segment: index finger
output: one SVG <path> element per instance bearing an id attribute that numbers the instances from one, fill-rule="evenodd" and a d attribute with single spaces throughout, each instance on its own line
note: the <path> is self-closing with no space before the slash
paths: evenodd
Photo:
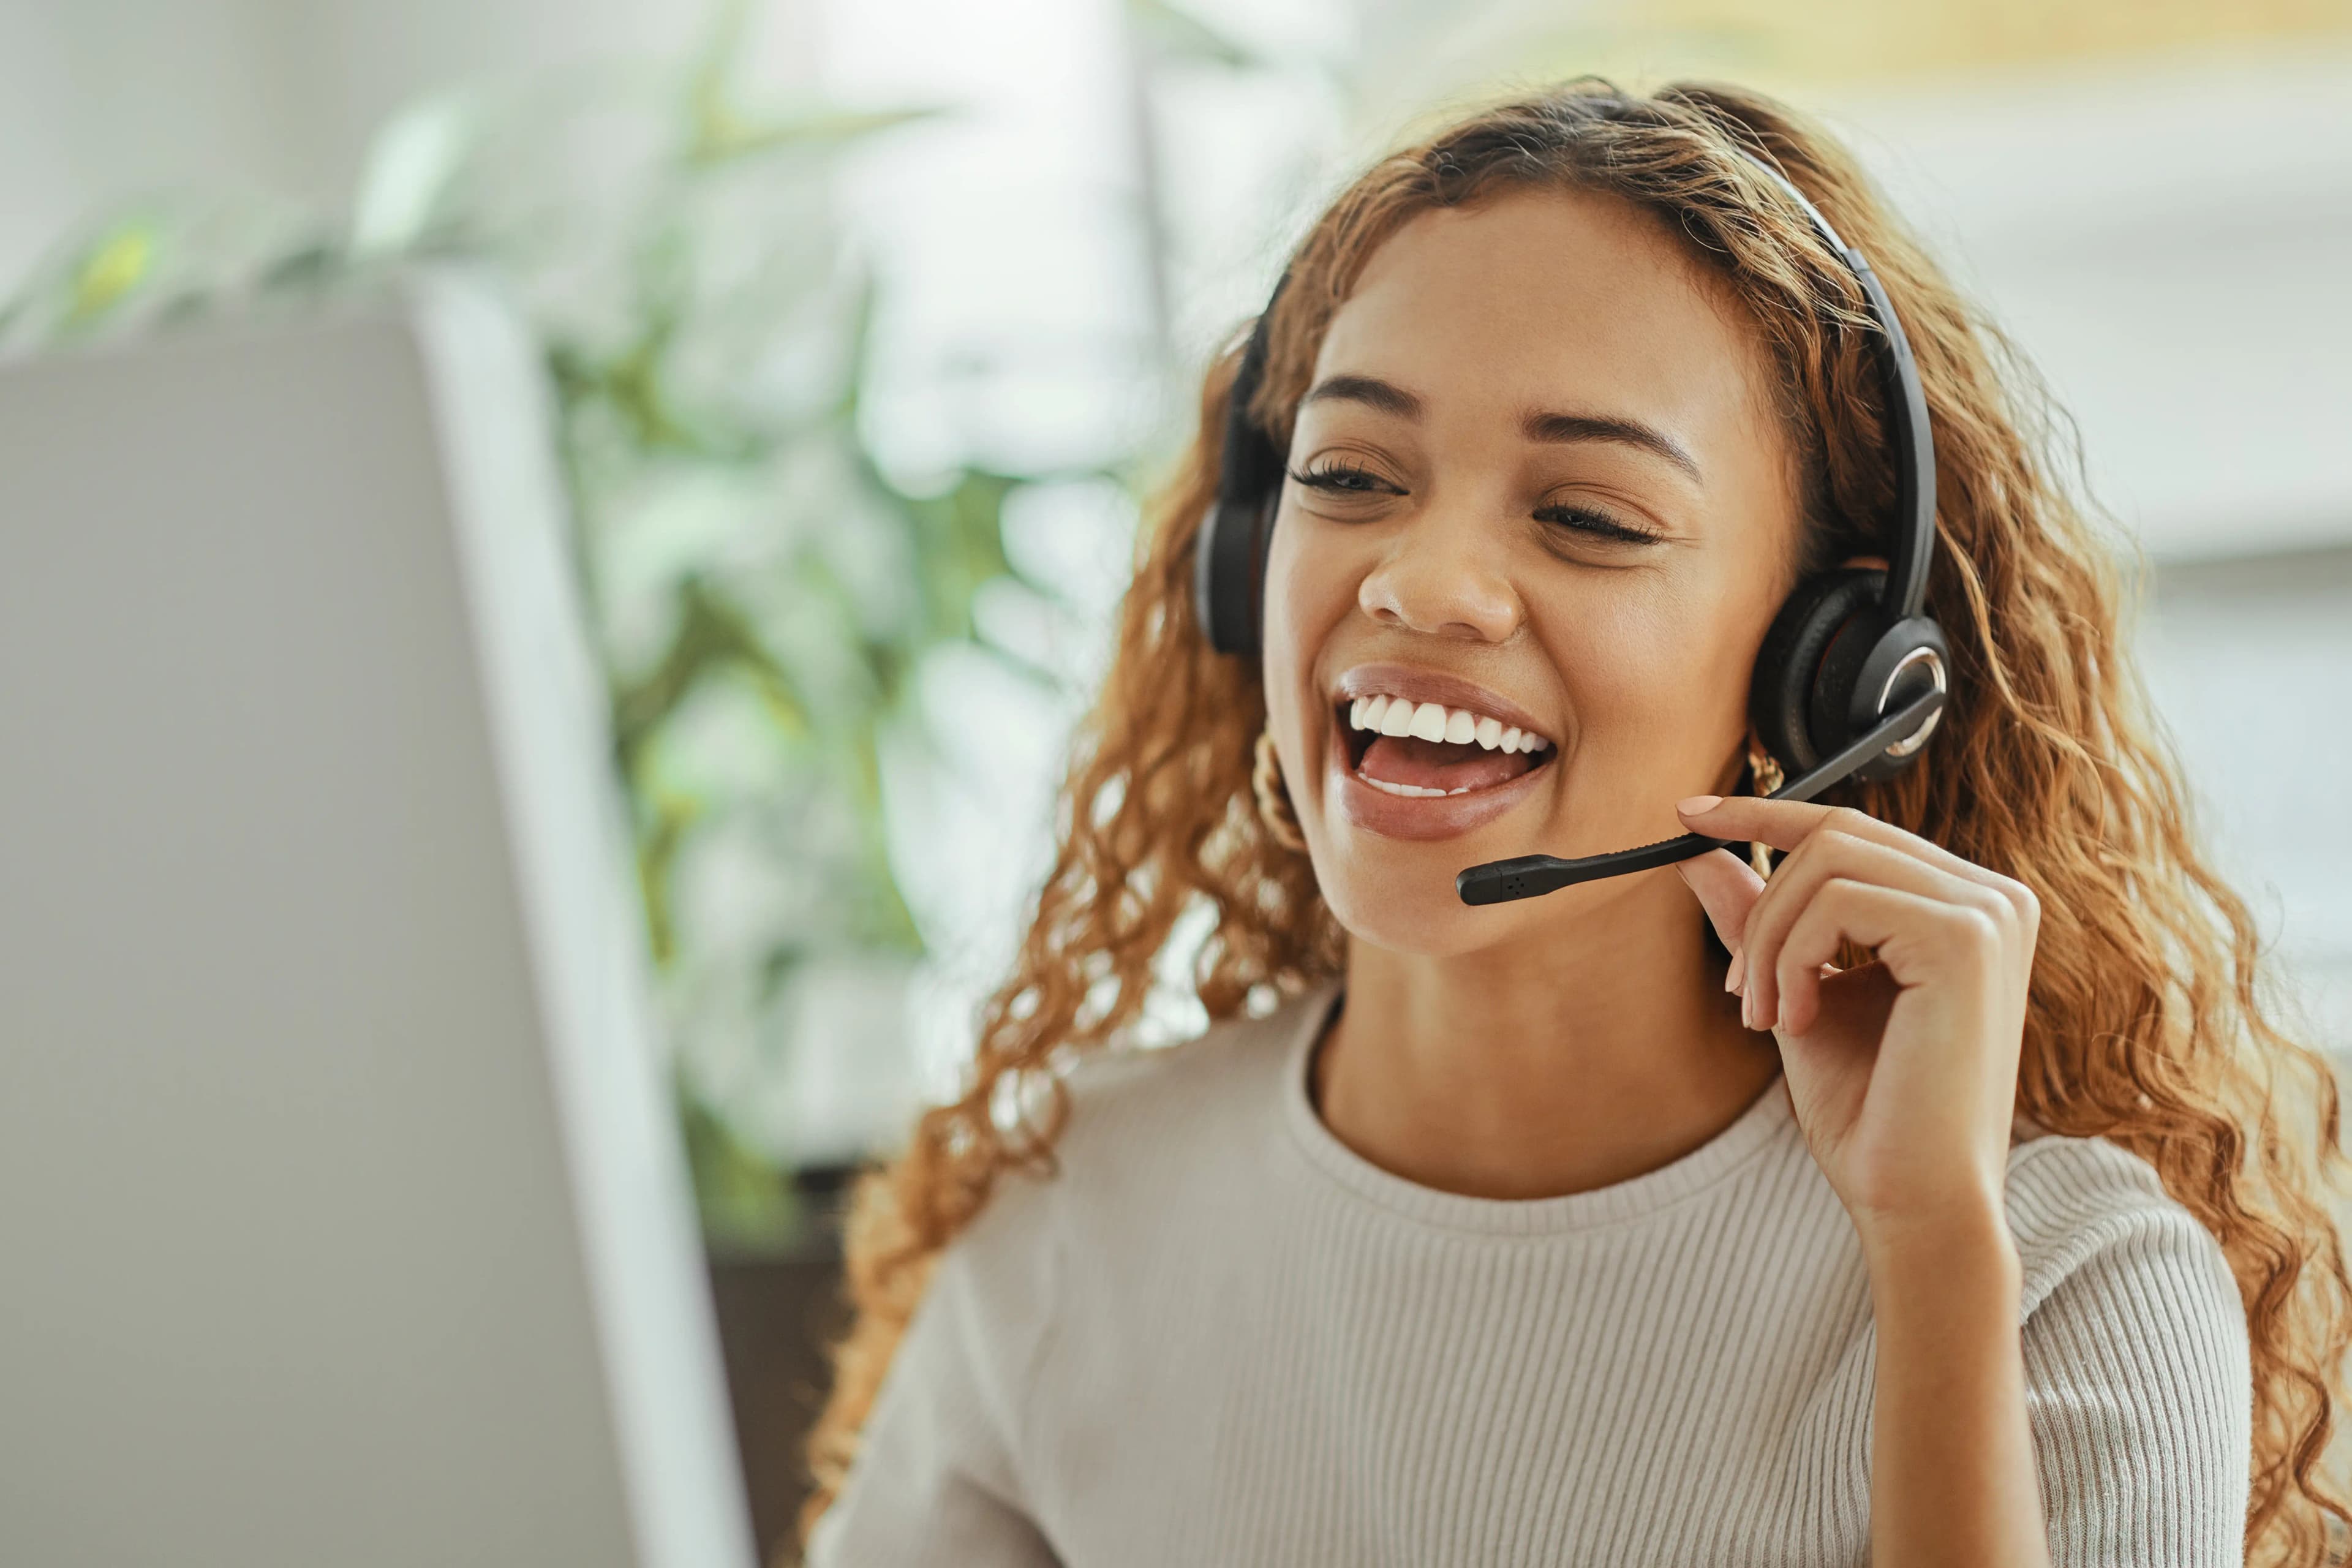
<path id="1" fill-rule="evenodd" d="M 1994 882 L 1994 874 L 1925 837 L 1852 808 L 1751 796 L 1727 797 L 1695 813 L 1682 809 L 1706 801 L 1702 795 L 1679 804 L 1676 810 L 1686 826 L 1710 837 L 1761 842 L 1784 852 L 1793 850 L 1823 826 L 1833 822 L 1842 831 L 1911 854 L 1947 872 L 1979 883 Z"/>
<path id="2" fill-rule="evenodd" d="M 1794 849 L 1832 816 L 1837 808 L 1811 802 L 1778 801 L 1754 796 L 1718 797 L 1695 796 L 1677 804 L 1677 815 L 1687 828 L 1717 838 L 1760 842 L 1785 852 Z"/>

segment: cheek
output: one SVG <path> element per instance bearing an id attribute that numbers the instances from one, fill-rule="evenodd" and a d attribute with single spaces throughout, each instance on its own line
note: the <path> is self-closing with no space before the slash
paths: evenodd
<path id="1" fill-rule="evenodd" d="M 1712 599 L 1703 605 L 1674 595 L 1595 595 L 1582 614 L 1556 618 L 1544 637 L 1562 681 L 1576 730 L 1563 786 L 1591 788 L 1598 773 L 1630 782 L 1653 776 L 1687 781 L 1696 767 L 1711 776 L 1726 747 L 1735 745 L 1745 730 L 1748 673 L 1761 626 L 1749 637 L 1750 606 Z"/>
<path id="2" fill-rule="evenodd" d="M 1355 586 L 1362 574 L 1344 539 L 1305 538 L 1312 525 L 1287 514 L 1278 519 L 1267 563 L 1262 626 L 1262 667 L 1270 723 L 1286 755 L 1297 756 L 1295 746 L 1320 736 L 1319 689 L 1313 659 L 1355 604 Z M 1311 701 L 1316 705 L 1311 727 L 1301 721 Z"/>
<path id="3" fill-rule="evenodd" d="M 1602 595 L 1585 613 L 1564 621 L 1549 638 L 1580 728 L 1578 743 L 1599 742 L 1627 727 L 1647 728 L 1647 721 L 1686 710 L 1689 696 L 1707 684 L 1710 660 L 1699 646 L 1700 628 L 1684 607 L 1669 602 L 1646 602 L 1632 595 Z"/>

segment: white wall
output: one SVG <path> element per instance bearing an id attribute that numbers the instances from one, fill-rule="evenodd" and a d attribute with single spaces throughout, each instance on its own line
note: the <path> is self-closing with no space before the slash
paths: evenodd
<path id="1" fill-rule="evenodd" d="M 2252 903 L 2280 966 L 2323 1044 L 2352 1057 L 2352 834 L 2341 818 L 2352 795 L 2352 544 L 2234 561 L 2178 563 L 2162 568 L 2142 651 L 2162 714 L 2192 767 L 2204 827 L 2224 870 Z"/>
<path id="2" fill-rule="evenodd" d="M 1896 100 L 1854 100 L 1839 111 L 1898 201 L 2034 361 L 2079 422 L 2095 488 L 2162 560 L 2210 559 L 2352 541 L 2352 45 L 2334 50 L 2240 54 L 2180 62 L 2036 71 Z"/>

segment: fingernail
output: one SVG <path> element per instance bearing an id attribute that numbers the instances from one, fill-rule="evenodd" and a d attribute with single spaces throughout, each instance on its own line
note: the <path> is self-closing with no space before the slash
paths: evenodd
<path id="1" fill-rule="evenodd" d="M 1684 816 L 1694 816 L 1703 815 L 1712 810 L 1722 803 L 1723 796 L 1711 795 L 1702 795 L 1685 798 L 1677 804 L 1677 812 Z"/>
<path id="2" fill-rule="evenodd" d="M 1755 998 L 1743 990 L 1741 996 L 1741 1011 L 1743 1026 L 1752 1031 L 1756 1026 L 1754 1020 Z"/>
<path id="3" fill-rule="evenodd" d="M 1734 952 L 1727 969 L 1725 988 L 1727 992 L 1737 993 L 1740 991 L 1744 970 L 1744 952 Z"/>

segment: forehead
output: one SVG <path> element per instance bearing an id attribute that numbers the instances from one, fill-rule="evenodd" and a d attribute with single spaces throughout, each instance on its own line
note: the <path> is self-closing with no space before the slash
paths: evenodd
<path id="1" fill-rule="evenodd" d="M 1430 210 L 1416 216 L 1376 250 L 1326 329 L 1313 379 L 1350 373 L 1381 376 L 1424 395 L 1442 418 L 1448 410 L 1559 408 L 1624 415 L 1656 424 L 1696 445 L 1742 439 L 1779 444 L 1778 428 L 1757 416 L 1772 406 L 1769 363 L 1761 339 L 1730 284 L 1694 257 L 1658 216 L 1605 192 L 1515 191 L 1472 206 Z"/>

